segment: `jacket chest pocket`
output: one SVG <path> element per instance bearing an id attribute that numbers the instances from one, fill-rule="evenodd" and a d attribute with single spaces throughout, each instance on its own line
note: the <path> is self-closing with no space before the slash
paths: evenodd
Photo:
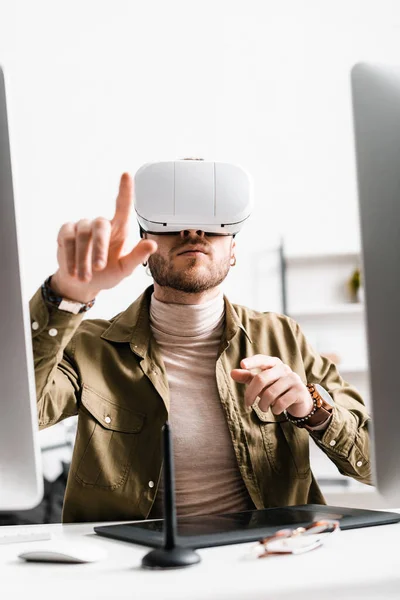
<path id="1" fill-rule="evenodd" d="M 143 427 L 145 415 L 118 405 L 112 401 L 106 398 L 84 384 L 81 399 L 83 407 L 80 411 L 74 454 L 78 460 L 75 476 L 78 481 L 85 485 L 102 488 L 115 489 L 121 486 L 127 478 L 131 461 L 131 457 L 138 442 L 138 435 Z"/>
<path id="2" fill-rule="evenodd" d="M 297 427 L 285 419 L 284 415 L 274 415 L 270 409 L 265 413 L 257 409 L 256 413 L 260 421 L 260 427 L 265 451 L 268 460 L 273 471 L 278 474 L 299 478 L 307 478 L 310 473 L 309 448 L 309 435 L 307 431 Z"/>

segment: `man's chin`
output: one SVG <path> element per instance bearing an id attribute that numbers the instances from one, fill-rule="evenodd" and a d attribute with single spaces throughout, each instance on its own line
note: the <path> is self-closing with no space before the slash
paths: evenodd
<path id="1" fill-rule="evenodd" d="M 213 283 L 208 280 L 191 278 L 187 278 L 183 279 L 182 278 L 178 279 L 170 280 L 167 282 L 163 281 L 162 283 L 156 282 L 162 287 L 166 287 L 182 292 L 190 294 L 199 293 L 207 290 L 214 287 Z"/>
<path id="2" fill-rule="evenodd" d="M 167 268 L 161 268 L 164 266 L 150 257 L 149 264 L 151 273 L 154 280 L 159 286 L 168 288 L 190 294 L 200 293 L 218 286 L 225 278 L 229 271 L 229 265 L 221 265 L 220 269 L 215 268 L 213 269 L 196 259 L 188 259 L 184 267 L 180 269 L 177 265 Z"/>

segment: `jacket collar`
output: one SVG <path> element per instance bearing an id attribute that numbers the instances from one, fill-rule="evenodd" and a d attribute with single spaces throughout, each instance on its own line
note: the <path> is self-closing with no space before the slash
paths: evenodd
<path id="1" fill-rule="evenodd" d="M 102 333 L 101 338 L 113 342 L 123 342 L 130 343 L 132 350 L 137 354 L 144 357 L 148 350 L 151 333 L 149 314 L 151 296 L 154 290 L 154 286 L 149 286 L 126 310 L 115 317 L 110 326 Z M 225 310 L 225 328 L 224 337 L 229 342 L 236 334 L 239 328 L 243 331 L 252 344 L 252 341 L 234 308 L 224 294 Z"/>

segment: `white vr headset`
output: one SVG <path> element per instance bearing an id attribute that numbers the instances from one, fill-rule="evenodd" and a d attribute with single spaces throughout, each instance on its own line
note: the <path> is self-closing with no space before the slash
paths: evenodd
<path id="1" fill-rule="evenodd" d="M 239 166 L 227 163 L 209 162 L 199 159 L 184 159 L 176 161 L 148 163 L 139 168 L 134 177 L 134 204 L 138 222 L 142 231 L 157 234 L 173 234 L 186 229 L 194 229 L 221 235 L 236 235 L 252 212 L 252 187 L 249 174 Z"/>

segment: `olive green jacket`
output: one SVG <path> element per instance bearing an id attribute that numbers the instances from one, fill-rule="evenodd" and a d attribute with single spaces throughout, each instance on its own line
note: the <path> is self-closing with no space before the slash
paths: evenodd
<path id="1" fill-rule="evenodd" d="M 161 355 L 150 329 L 149 318 L 150 287 L 125 311 L 110 320 L 86 319 L 58 309 L 44 302 L 40 288 L 30 302 L 31 312 L 39 426 L 45 428 L 73 415 L 78 415 L 78 428 L 64 502 L 63 522 L 130 520 L 148 517 L 156 494 L 162 466 L 161 433 L 169 411 L 169 392 L 167 376 Z M 274 313 L 262 313 L 232 304 L 225 298 L 226 318 L 215 373 L 221 403 L 225 413 L 239 469 L 254 505 L 259 508 L 311 503 L 324 503 L 324 499 L 312 474 L 309 461 L 309 435 L 337 466 L 340 472 L 366 483 L 370 483 L 368 416 L 362 400 L 356 390 L 343 381 L 334 365 L 311 349 L 297 324 L 290 318 Z M 244 396 L 245 386 L 232 381 L 230 372 L 243 358 L 256 354 L 277 356 L 306 382 L 320 383 L 333 397 L 335 404 L 330 424 L 324 432 L 311 434 L 286 421 L 284 415 L 245 409 Z"/>

